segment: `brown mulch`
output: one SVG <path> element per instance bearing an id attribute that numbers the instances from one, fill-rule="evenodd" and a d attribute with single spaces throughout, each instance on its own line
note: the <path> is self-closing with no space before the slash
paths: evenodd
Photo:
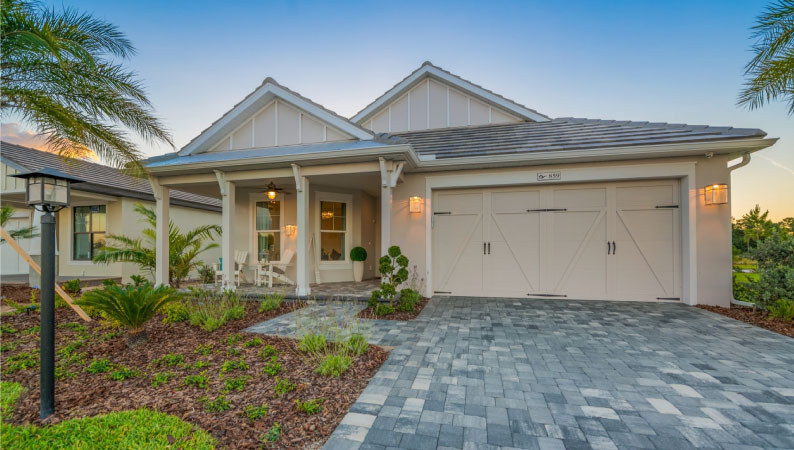
<path id="1" fill-rule="evenodd" d="M 420 314 L 429 301 L 429 299 L 423 297 L 414 307 L 413 312 L 405 312 L 397 310 L 394 313 L 382 316 L 377 316 L 374 311 L 374 308 L 368 307 L 358 313 L 357 317 L 360 318 L 384 320 L 413 320 Z"/>
<path id="2" fill-rule="evenodd" d="M 129 349 L 123 334 L 102 342 L 99 336 L 115 329 L 105 328 L 100 322 L 83 323 L 68 307 L 56 310 L 56 324 L 81 323 L 87 328 L 82 334 L 89 337 L 89 342 L 75 352 L 86 352 L 85 362 L 70 367 L 73 377 L 56 381 L 56 413 L 44 421 L 38 419 L 39 386 L 38 367 L 5 374 L 6 359 L 21 352 L 38 349 L 38 333 L 28 334 L 22 331 L 40 324 L 38 314 L 3 317 L 3 324 L 17 328 L 17 333 L 2 333 L 2 344 L 15 341 L 17 348 L 2 353 L 3 379 L 23 384 L 29 390 L 20 400 L 11 423 L 53 424 L 66 419 L 144 407 L 175 415 L 210 432 L 219 442 L 219 448 L 261 448 L 263 435 L 277 422 L 284 428 L 276 447 L 293 449 L 322 446 L 388 356 L 388 352 L 377 346 L 370 346 L 368 352 L 356 359 L 347 372 L 335 379 L 314 373 L 316 364 L 297 350 L 297 341 L 271 336 L 242 333 L 243 339 L 232 345 L 240 354 L 230 356 L 227 338 L 249 326 L 302 307 L 303 303 L 285 302 L 278 310 L 260 314 L 257 310 L 259 302 L 246 302 L 246 317 L 230 322 L 213 332 L 206 332 L 187 323 L 163 324 L 159 316 L 146 323 L 148 342 Z M 258 355 L 267 343 L 279 350 L 277 360 L 285 369 L 278 375 L 298 385 L 294 391 L 278 397 L 274 392 L 275 378 L 262 373 L 266 362 Z M 232 409 L 219 413 L 206 413 L 199 399 L 207 394 L 211 400 L 221 395 L 225 379 L 242 375 L 250 377 L 242 392 L 232 391 L 226 394 Z M 92 360 L 106 357 L 115 364 L 138 370 L 140 375 L 120 382 L 109 379 L 109 373 L 89 374 L 84 370 Z M 296 399 L 304 401 L 323 397 L 321 413 L 310 416 L 296 410 Z M 183 355 L 186 364 L 182 366 L 154 366 L 149 362 L 171 352 Z M 62 326 L 56 329 L 56 348 L 60 349 L 77 337 L 79 332 Z M 209 377 L 208 389 L 184 385 L 185 376 L 203 372 Z M 268 414 L 252 422 L 242 414 L 246 406 L 268 405 Z M 221 366 L 226 360 L 244 359 L 250 369 L 221 373 Z M 174 374 L 166 384 L 152 387 L 154 373 L 169 371 Z M 206 357 L 196 353 L 197 346 L 214 344 L 214 351 Z M 244 342 L 258 336 L 265 342 L 262 346 L 245 347 Z M 208 362 L 207 368 L 195 369 L 190 366 L 200 360 Z"/>
<path id="3" fill-rule="evenodd" d="M 735 319 L 747 323 L 779 333 L 790 337 L 794 337 L 794 321 L 771 317 L 768 314 L 768 312 L 748 307 L 734 306 L 727 308 L 715 306 L 701 305 L 697 305 L 697 307 Z"/>
<path id="4" fill-rule="evenodd" d="M 19 304 L 28 304 L 31 297 L 31 291 L 35 291 L 36 299 L 38 299 L 38 289 L 34 289 L 26 284 L 0 284 L 0 295 L 1 297 L 12 301 Z"/>

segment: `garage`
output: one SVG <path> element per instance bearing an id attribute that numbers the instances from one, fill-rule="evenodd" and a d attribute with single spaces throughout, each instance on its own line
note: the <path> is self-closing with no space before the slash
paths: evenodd
<path id="1" fill-rule="evenodd" d="M 442 295 L 496 297 L 653 301 L 680 300 L 682 288 L 681 275 L 681 231 L 679 180 L 654 180 L 649 181 L 486 188 L 434 191 L 432 225 L 432 264 L 434 294 Z"/>

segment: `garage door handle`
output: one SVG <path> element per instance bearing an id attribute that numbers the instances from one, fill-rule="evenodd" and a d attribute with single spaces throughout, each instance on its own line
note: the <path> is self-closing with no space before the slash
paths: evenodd
<path id="1" fill-rule="evenodd" d="M 486 252 L 486 244 L 484 241 L 483 246 L 483 253 L 485 256 Z"/>
<path id="2" fill-rule="evenodd" d="M 616 253 L 616 245 L 615 241 L 612 241 L 612 254 L 615 255 Z"/>
<path id="3" fill-rule="evenodd" d="M 611 254 L 611 245 L 610 241 L 607 241 L 608 256 L 609 255 Z"/>
<path id="4" fill-rule="evenodd" d="M 490 246 L 491 248 L 490 243 L 489 241 L 487 245 L 488 251 L 489 256 L 491 252 Z"/>

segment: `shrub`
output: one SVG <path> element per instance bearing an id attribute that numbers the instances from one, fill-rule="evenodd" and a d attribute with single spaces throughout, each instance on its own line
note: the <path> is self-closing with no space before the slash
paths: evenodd
<path id="1" fill-rule="evenodd" d="M 264 360 L 266 360 L 278 354 L 278 350 L 276 348 L 269 344 L 267 344 L 259 354 L 260 357 Z"/>
<path id="2" fill-rule="evenodd" d="M 64 282 L 62 286 L 63 290 L 70 294 L 75 295 L 79 294 L 81 291 L 81 284 L 79 279 L 72 279 Z"/>
<path id="3" fill-rule="evenodd" d="M 140 286 L 144 284 L 148 284 L 149 282 L 146 277 L 139 275 L 131 275 L 130 278 L 132 282 L 132 284 L 136 286 Z"/>
<path id="4" fill-rule="evenodd" d="M 128 329 L 129 335 L 127 344 L 131 346 L 146 340 L 144 325 L 151 318 L 163 307 L 171 302 L 179 300 L 180 294 L 175 290 L 167 286 L 153 287 L 147 283 L 139 286 L 129 285 L 124 287 L 112 286 L 86 292 L 77 303 L 82 306 L 86 306 L 101 312 Z"/>
<path id="5" fill-rule="evenodd" d="M 211 354 L 213 350 L 214 346 L 214 344 L 202 344 L 196 347 L 195 353 L 197 353 L 203 356 L 207 356 Z"/>
<path id="6" fill-rule="evenodd" d="M 260 346 L 264 344 L 264 342 L 261 338 L 257 337 L 256 337 L 249 340 L 244 343 L 244 347 L 248 348 Z"/>
<path id="7" fill-rule="evenodd" d="M 162 309 L 164 316 L 162 320 L 163 323 L 175 323 L 182 322 L 188 320 L 190 316 L 187 306 L 183 302 L 179 301 L 180 302 L 174 302 L 167 305 Z"/>
<path id="8" fill-rule="evenodd" d="M 268 406 L 265 404 L 261 404 L 263 405 L 257 406 L 249 405 L 244 408 L 244 414 L 250 421 L 254 421 L 263 417 L 268 414 Z"/>
<path id="9" fill-rule="evenodd" d="M 388 304 L 383 303 L 379 303 L 375 308 L 375 311 L 374 311 L 377 316 L 383 316 L 394 313 L 395 311 L 394 307 Z"/>
<path id="10" fill-rule="evenodd" d="M 325 376 L 338 377 L 346 371 L 352 363 L 352 358 L 346 355 L 334 354 L 329 354 L 324 357 L 315 372 Z"/>
<path id="11" fill-rule="evenodd" d="M 282 426 L 275 421 L 273 425 L 263 437 L 263 441 L 270 443 L 274 443 L 278 441 L 280 437 L 282 430 Z"/>
<path id="12" fill-rule="evenodd" d="M 21 384 L 13 382 L 0 381 L 0 419 L 5 420 L 3 421 L 12 419 L 17 400 L 26 389 Z"/>
<path id="13" fill-rule="evenodd" d="M 277 310 L 282 304 L 284 299 L 284 295 L 280 293 L 272 293 L 266 295 L 264 301 L 263 299 L 261 303 L 259 309 L 259 313 L 262 313 L 270 311 Z"/>
<path id="14" fill-rule="evenodd" d="M 158 373 L 155 373 L 152 379 L 151 385 L 154 387 L 157 387 L 166 383 L 172 378 L 173 374 L 172 372 L 162 372 Z"/>
<path id="15" fill-rule="evenodd" d="M 367 253 L 365 249 L 362 247 L 359 246 L 352 248 L 350 252 L 350 260 L 353 261 L 357 261 L 361 262 L 365 261 L 367 257 Z"/>
<path id="16" fill-rule="evenodd" d="M 102 358 L 100 359 L 96 359 L 92 360 L 91 364 L 86 368 L 86 372 L 94 374 L 101 373 L 105 373 L 110 371 L 112 367 L 112 363 L 108 359 Z"/>
<path id="17" fill-rule="evenodd" d="M 769 305 L 769 311 L 771 316 L 781 318 L 788 321 L 794 320 L 794 301 L 786 299 L 778 299 L 775 305 Z"/>
<path id="18" fill-rule="evenodd" d="M 321 411 L 321 403 L 325 400 L 322 398 L 317 398 L 319 399 L 307 400 L 306 402 L 302 402 L 298 399 L 296 399 L 296 406 L 298 410 L 303 412 L 309 415 L 313 415 Z"/>
<path id="19" fill-rule="evenodd" d="M 251 378 L 243 375 L 225 380 L 224 385 L 224 391 L 229 392 L 233 390 L 240 391 L 244 389 L 246 382 Z"/>
<path id="20" fill-rule="evenodd" d="M 296 387 L 296 385 L 292 383 L 286 378 L 281 378 L 277 377 L 275 387 L 274 385 L 274 390 L 277 396 L 283 395 L 288 392 L 293 391 Z"/>
<path id="21" fill-rule="evenodd" d="M 346 342 L 346 346 L 348 351 L 356 356 L 359 356 L 367 352 L 368 348 L 368 343 L 365 337 L 361 334 L 356 333 L 351 335 Z"/>
<path id="22" fill-rule="evenodd" d="M 209 332 L 213 331 L 219 328 L 228 321 L 242 318 L 245 314 L 245 308 L 239 296 L 235 291 L 229 290 L 225 290 L 219 293 L 210 290 L 191 288 L 191 295 L 192 299 L 187 303 L 190 324 L 201 328 Z"/>
<path id="23" fill-rule="evenodd" d="M 794 299 L 794 237 L 783 238 L 776 232 L 758 244 L 752 255 L 758 261 L 760 277 L 758 288 L 759 293 L 757 299 L 758 305 L 768 310 L 770 305 L 775 305 L 779 299 Z"/>
<path id="24" fill-rule="evenodd" d="M 266 364 L 263 370 L 263 372 L 270 376 L 275 376 L 283 370 L 283 366 L 277 362 L 277 357 L 272 355 L 271 361 Z"/>
<path id="25" fill-rule="evenodd" d="M 223 363 L 221 367 L 221 372 L 224 373 L 232 371 L 239 370 L 244 371 L 249 369 L 249 367 L 245 361 L 241 358 L 236 360 L 228 360 Z"/>
<path id="26" fill-rule="evenodd" d="M 102 280 L 102 283 L 105 288 L 109 287 L 113 287 L 118 285 L 118 283 L 113 279 L 104 279 L 106 280 Z"/>
<path id="27" fill-rule="evenodd" d="M 203 371 L 197 375 L 189 375 L 185 377 L 183 384 L 187 386 L 196 386 L 203 389 L 207 387 L 208 379 L 207 374 L 206 376 L 207 371 Z"/>
<path id="28" fill-rule="evenodd" d="M 131 378 L 135 377 L 139 374 L 136 370 L 128 368 L 122 366 L 110 374 L 109 378 L 116 381 L 122 381 Z"/>
<path id="29" fill-rule="evenodd" d="M 207 265 L 202 263 L 202 264 L 198 266 L 197 270 L 200 280 L 202 284 L 215 284 L 215 269 L 211 265 Z"/>
<path id="30" fill-rule="evenodd" d="M 388 300 L 390 307 L 397 292 L 397 287 L 408 279 L 409 275 L 407 268 L 409 262 L 408 258 L 401 254 L 401 250 L 399 246 L 391 246 L 388 250 L 387 255 L 383 255 L 379 260 L 378 270 L 382 275 L 382 282 L 379 290 L 374 290 L 368 302 L 368 306 L 376 308 L 380 299 Z"/>
<path id="31" fill-rule="evenodd" d="M 205 411 L 210 413 L 217 412 L 222 412 L 227 410 L 231 408 L 231 405 L 227 399 L 225 395 L 219 395 L 214 399 L 210 400 L 208 396 L 205 396 L 199 399 L 200 403 L 204 406 Z"/>
<path id="32" fill-rule="evenodd" d="M 400 299 L 398 309 L 404 312 L 412 312 L 414 309 L 420 298 L 420 293 L 410 288 L 406 288 L 401 290 L 400 295 Z"/>
<path id="33" fill-rule="evenodd" d="M 308 333 L 302 337 L 299 343 L 299 350 L 306 353 L 315 353 L 322 350 L 326 347 L 326 338 L 324 335 L 312 333 Z"/>

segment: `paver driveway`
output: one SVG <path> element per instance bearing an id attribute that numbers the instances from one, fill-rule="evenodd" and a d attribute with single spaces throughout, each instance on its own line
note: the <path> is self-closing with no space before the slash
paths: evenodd
<path id="1" fill-rule="evenodd" d="M 375 321 L 376 341 L 396 348 L 329 440 L 325 449 L 384 449 L 477 448 L 606 449 L 622 448 L 674 449 L 703 448 L 745 449 L 752 448 L 794 448 L 794 340 L 695 308 L 674 304 L 659 304 L 460 298 L 450 299 L 434 298 L 416 321 L 391 324 Z"/>

